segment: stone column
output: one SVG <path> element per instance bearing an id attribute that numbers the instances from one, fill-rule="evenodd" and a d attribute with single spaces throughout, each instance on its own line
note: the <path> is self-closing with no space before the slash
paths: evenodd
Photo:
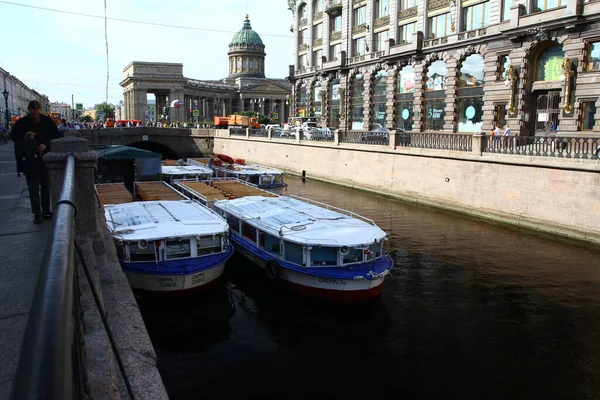
<path id="1" fill-rule="evenodd" d="M 97 164 L 97 153 L 94 151 L 88 151 L 88 140 L 83 138 L 75 137 L 66 137 L 52 140 L 52 151 L 43 157 L 49 172 L 52 201 L 55 202 L 59 200 L 63 184 L 67 156 L 74 153 L 76 162 L 75 169 L 75 191 L 74 198 L 77 211 L 75 219 L 77 231 L 82 233 L 97 232 L 98 228 L 96 222 L 96 213 L 101 212 L 96 203 L 96 198 L 94 184 L 94 174 Z"/>
<path id="2" fill-rule="evenodd" d="M 396 108 L 395 97 L 396 90 L 399 77 L 398 76 L 399 68 L 396 66 L 387 70 L 386 101 L 386 119 L 385 123 L 386 127 L 391 128 L 396 128 L 398 124 L 397 112 Z"/>
<path id="3" fill-rule="evenodd" d="M 447 71 L 447 75 L 445 95 L 445 103 L 446 105 L 444 109 L 445 113 L 444 120 L 444 132 L 456 132 L 457 119 L 456 114 L 458 106 L 458 97 L 457 93 L 458 83 L 458 75 L 457 60 L 454 58 L 450 58 L 446 63 Z"/>
<path id="4" fill-rule="evenodd" d="M 413 98 L 413 132 L 419 132 L 423 130 L 424 96 L 424 65 L 423 61 L 419 61 L 414 67 L 415 71 L 415 90 Z"/>
<path id="5" fill-rule="evenodd" d="M 363 75 L 364 86 L 363 95 L 363 130 L 368 130 L 372 128 L 373 120 L 373 111 L 372 100 L 374 81 L 373 77 L 376 74 L 374 70 L 371 70 Z"/>
<path id="6" fill-rule="evenodd" d="M 142 120 L 143 122 L 145 118 L 145 112 L 147 109 L 147 95 L 145 89 L 136 89 L 133 91 L 134 103 L 132 117 L 134 117 L 130 119 Z"/>

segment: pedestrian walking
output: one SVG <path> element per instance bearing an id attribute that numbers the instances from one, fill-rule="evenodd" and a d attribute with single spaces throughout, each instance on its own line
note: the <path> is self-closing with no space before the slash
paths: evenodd
<path id="1" fill-rule="evenodd" d="M 41 104 L 36 100 L 32 100 L 27 107 L 28 115 L 18 120 L 11 131 L 11 138 L 15 144 L 15 151 L 18 173 L 25 173 L 30 199 L 31 208 L 34 215 L 34 224 L 39 224 L 44 219 L 51 219 L 53 215 L 50 208 L 50 192 L 48 171 L 43 161 L 43 155 L 51 150 L 51 140 L 59 138 L 59 131 L 55 123 L 50 117 L 41 114 Z"/>

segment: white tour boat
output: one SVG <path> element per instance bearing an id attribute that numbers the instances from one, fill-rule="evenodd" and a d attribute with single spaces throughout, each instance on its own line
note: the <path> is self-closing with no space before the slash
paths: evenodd
<path id="1" fill-rule="evenodd" d="M 163 165 L 161 168 L 161 173 L 164 180 L 171 184 L 172 184 L 175 179 L 186 179 L 205 180 L 210 179 L 213 175 L 213 170 L 207 166 L 201 165 L 183 165 L 167 166 Z"/>
<path id="2" fill-rule="evenodd" d="M 260 188 L 271 192 L 280 194 L 288 187 L 284 180 L 284 171 L 274 168 L 252 163 L 239 164 L 234 162 L 230 163 L 225 162 L 219 166 L 212 164 L 210 166 L 215 172 L 215 177 L 222 178 L 233 178 L 248 182 Z M 187 161 L 191 165 L 209 165 L 209 164 L 209 159 L 198 159 L 191 158 Z M 230 160 L 232 158 L 225 158 Z"/>
<path id="3" fill-rule="evenodd" d="M 207 202 L 228 222 L 230 229 L 230 239 L 238 251 L 264 269 L 269 277 L 290 285 L 300 292 L 335 301 L 359 301 L 377 296 L 381 291 L 383 281 L 393 267 L 393 260 L 383 249 L 383 243 L 388 235 L 371 220 L 348 211 L 300 197 L 271 195 L 256 188 L 254 192 L 248 189 L 249 185 L 238 182 L 240 196 L 236 196 L 232 181 L 221 182 L 213 181 L 212 188 L 225 189 L 228 199 L 210 201 L 200 190 L 195 190 L 193 185 L 181 181 L 175 185 L 190 197 Z M 199 182 L 195 186 L 206 184 Z"/>
<path id="4" fill-rule="evenodd" d="M 231 257 L 233 250 L 228 238 L 228 223 L 211 209 L 185 197 L 163 182 L 136 182 L 136 190 L 142 199 L 154 199 L 145 201 L 131 201 L 126 199 L 129 193 L 122 185 L 123 194 L 120 196 L 100 185 L 96 186 L 99 200 L 103 205 L 108 227 L 114 239 L 121 265 L 133 289 L 152 292 L 188 292 L 208 287 L 222 275 L 227 260 Z"/>

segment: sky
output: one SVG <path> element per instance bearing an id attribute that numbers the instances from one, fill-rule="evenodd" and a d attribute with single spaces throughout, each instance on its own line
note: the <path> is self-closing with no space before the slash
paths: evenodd
<path id="1" fill-rule="evenodd" d="M 119 85 L 123 78 L 123 69 L 132 61 L 183 63 L 183 76 L 195 79 L 221 79 L 228 75 L 228 45 L 236 32 L 240 30 L 247 11 L 253 29 L 260 35 L 266 47 L 265 73 L 268 78 L 283 78 L 288 75 L 288 65 L 293 64 L 293 42 L 290 27 L 293 18 L 286 1 L 280 0 L 68 0 L 0 0 L 3 38 L 0 66 L 28 86 L 49 97 L 51 102 L 82 103 L 88 108 L 105 101 L 108 70 L 108 103 L 117 104 L 123 99 L 122 89 Z M 106 38 L 108 42 L 108 69 L 105 41 L 104 6 L 106 2 Z"/>

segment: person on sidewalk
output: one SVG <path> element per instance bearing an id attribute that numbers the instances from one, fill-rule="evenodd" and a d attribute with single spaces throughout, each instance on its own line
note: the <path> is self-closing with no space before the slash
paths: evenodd
<path id="1" fill-rule="evenodd" d="M 18 120 L 11 131 L 11 138 L 15 144 L 15 153 L 17 160 L 17 169 L 19 173 L 24 173 L 26 178 L 32 211 L 34 215 L 34 224 L 39 224 L 44 219 L 51 219 L 53 215 L 50 209 L 50 198 L 49 175 L 43 160 L 43 155 L 51 150 L 51 140 L 59 138 L 59 131 L 55 123 L 50 117 L 41 114 L 41 104 L 36 100 L 31 100 L 28 106 L 28 115 Z M 33 141 L 37 153 L 34 158 L 38 161 L 31 160 L 27 151 L 28 144 L 25 140 Z"/>

